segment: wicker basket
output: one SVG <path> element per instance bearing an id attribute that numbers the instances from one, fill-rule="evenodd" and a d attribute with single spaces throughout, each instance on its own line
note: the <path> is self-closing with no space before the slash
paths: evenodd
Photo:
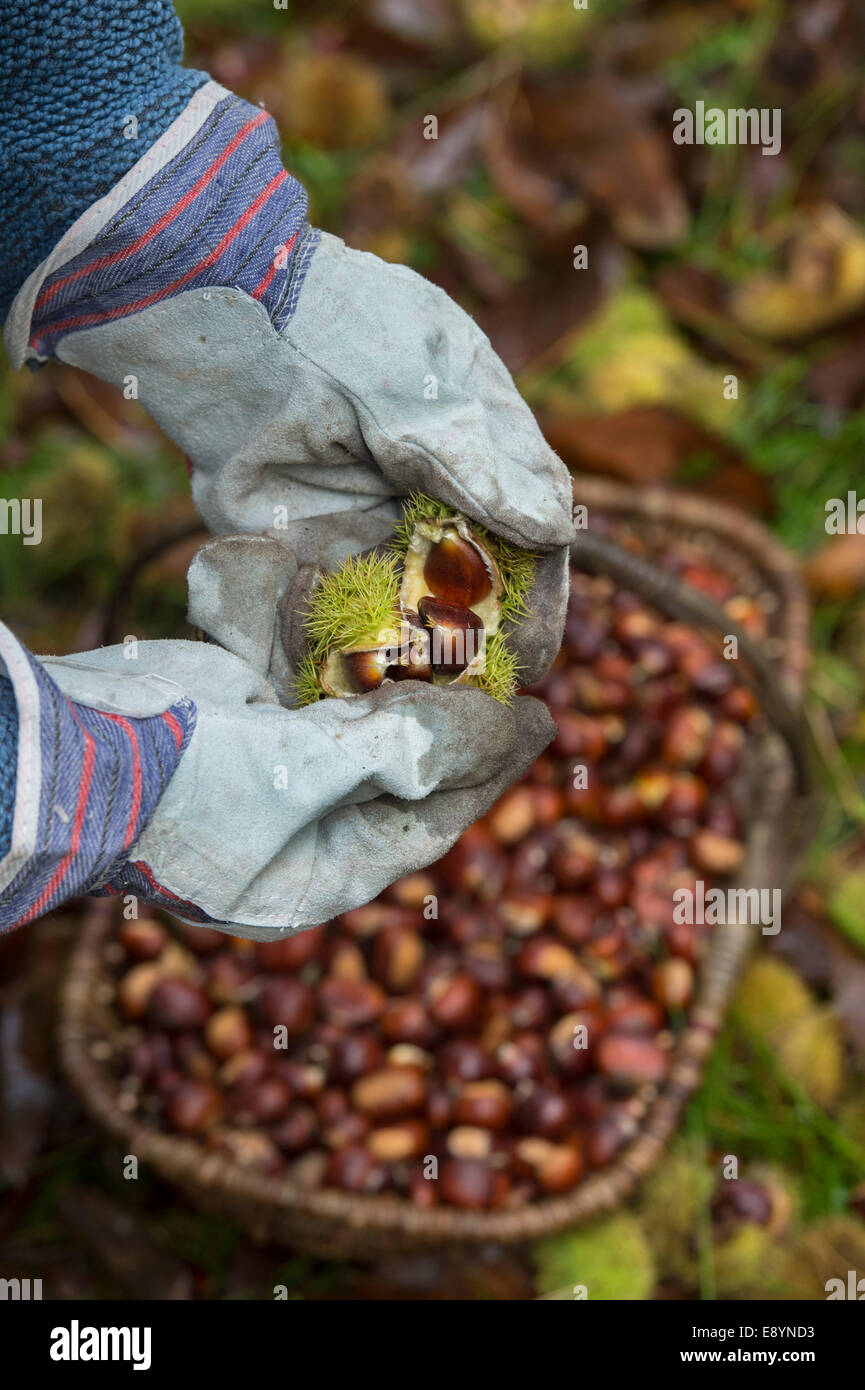
<path id="1" fill-rule="evenodd" d="M 92 1115 L 121 1145 L 189 1195 L 195 1204 L 238 1222 L 255 1239 L 275 1241 L 325 1257 L 375 1258 L 432 1245 L 525 1242 L 574 1225 L 619 1205 L 659 1158 L 698 1084 L 742 965 L 758 934 L 746 923 L 715 927 L 700 969 L 697 996 L 673 1052 L 670 1075 L 646 1115 L 639 1133 L 608 1167 L 591 1174 L 572 1192 L 514 1209 L 481 1214 L 446 1207 L 423 1210 L 397 1195 L 356 1196 L 329 1189 L 306 1191 L 287 1178 L 246 1171 L 224 1155 L 206 1151 L 195 1141 L 170 1136 L 130 1116 L 118 1103 L 118 1083 L 105 1063 L 106 1041 L 117 1028 L 103 948 L 116 923 L 114 905 L 99 900 L 92 905 L 73 955 L 63 994 L 60 1031 L 61 1058 L 72 1083 Z M 627 552 L 658 553 L 674 534 L 736 579 L 742 591 L 767 595 L 771 606 L 771 634 L 763 646 L 790 707 L 798 710 L 808 658 L 808 610 L 792 561 L 759 524 L 719 504 L 659 489 L 638 490 L 594 478 L 579 479 L 574 489 L 600 531 L 611 531 Z M 739 880 L 742 887 L 780 886 L 795 859 L 795 830 L 807 801 L 794 790 L 793 762 L 782 738 L 772 728 L 754 736 L 748 762 L 749 817 L 746 863 Z M 668 578 L 651 587 L 658 607 L 681 617 L 682 585 Z"/>

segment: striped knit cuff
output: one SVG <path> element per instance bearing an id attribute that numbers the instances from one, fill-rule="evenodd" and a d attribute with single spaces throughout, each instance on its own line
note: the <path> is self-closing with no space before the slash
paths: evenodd
<path id="1" fill-rule="evenodd" d="M 12 363 L 47 360 L 64 336 L 128 316 L 192 288 L 238 287 L 264 306 L 277 332 L 290 320 L 319 233 L 308 227 L 306 190 L 283 168 L 276 125 L 266 112 L 241 100 L 211 81 L 195 93 L 182 114 L 112 190 L 83 214 L 20 289 L 6 322 L 4 336 Z"/>
<path id="2" fill-rule="evenodd" d="M 195 705 L 185 697 L 158 716 L 140 718 L 99 711 L 69 700 L 34 657 L 0 623 L 0 665 L 13 684 L 18 712 L 18 753 L 12 843 L 0 863 L 0 931 L 29 922 L 73 896 L 90 892 L 119 873 L 136 841 L 147 824 L 188 743 L 195 726 Z"/>

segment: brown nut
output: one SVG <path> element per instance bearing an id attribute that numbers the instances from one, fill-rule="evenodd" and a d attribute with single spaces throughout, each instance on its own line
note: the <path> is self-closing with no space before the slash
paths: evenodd
<path id="1" fill-rule="evenodd" d="M 379 1029 L 384 1039 L 390 1043 L 411 1043 L 423 1048 L 430 1046 L 435 1040 L 438 1031 L 431 1020 L 423 1001 L 414 996 L 390 1000 L 386 1003 L 378 1022 Z"/>
<path id="2" fill-rule="evenodd" d="M 693 769 L 701 762 L 709 746 L 713 731 L 713 722 L 709 713 L 699 705 L 685 704 L 673 712 L 665 730 L 662 742 L 662 754 L 667 763 L 678 768 Z"/>
<path id="3" fill-rule="evenodd" d="M 274 1174 L 283 1167 L 282 1157 L 272 1137 L 257 1131 L 220 1128 L 210 1131 L 206 1143 L 208 1149 L 223 1153 L 240 1166 L 251 1171 Z"/>
<path id="4" fill-rule="evenodd" d="M 741 868 L 745 858 L 745 846 L 738 840 L 729 838 L 707 829 L 700 829 L 692 837 L 689 844 L 690 855 L 695 865 L 705 872 L 723 877 L 731 875 Z"/>
<path id="5" fill-rule="evenodd" d="M 233 1088 L 228 1100 L 230 1110 L 236 1122 L 242 1125 L 267 1125 L 275 1123 L 285 1114 L 292 1101 L 292 1092 L 285 1080 L 277 1075 L 265 1075 L 258 1079 L 240 1082 Z"/>
<path id="6" fill-rule="evenodd" d="M 290 976 L 276 976 L 265 981 L 256 1003 L 262 1018 L 271 1026 L 285 1028 L 289 1037 L 298 1036 L 311 1026 L 315 1015 L 315 1001 L 312 991 L 297 978 Z"/>
<path id="7" fill-rule="evenodd" d="M 158 981 L 149 996 L 146 1009 L 147 1017 L 156 1027 L 176 1031 L 202 1028 L 211 1011 L 211 1006 L 202 990 L 190 980 L 169 977 Z"/>
<path id="8" fill-rule="evenodd" d="M 471 1027 L 476 1020 L 481 1006 L 482 998 L 480 987 L 471 975 L 463 972 L 450 975 L 438 976 L 432 980 L 426 991 L 430 1015 L 434 1023 L 448 1031 L 461 1031 Z"/>
<path id="9" fill-rule="evenodd" d="M 366 1136 L 366 1146 L 375 1158 L 383 1162 L 401 1162 L 421 1155 L 425 1152 L 429 1139 L 429 1128 L 422 1120 L 410 1119 L 396 1124 L 374 1129 Z"/>
<path id="10" fill-rule="evenodd" d="M 386 1002 L 385 994 L 374 981 L 364 980 L 331 978 L 324 980 L 318 990 L 319 1005 L 326 1019 L 342 1028 L 360 1027 L 372 1023 L 381 1014 Z"/>
<path id="11" fill-rule="evenodd" d="M 514 786 L 500 798 L 487 815 L 486 822 L 495 839 L 501 844 L 511 845 L 525 837 L 537 824 L 537 803 L 534 789 L 526 785 Z"/>
<path id="12" fill-rule="evenodd" d="M 468 667 L 482 651 L 484 628 L 482 620 L 469 608 L 427 595 L 418 601 L 418 611 L 430 634 L 431 663 L 434 674 L 458 675 Z"/>
<path id="13" fill-rule="evenodd" d="M 154 919 L 142 918 L 123 922 L 118 932 L 118 938 L 126 953 L 135 961 L 148 961 L 154 959 L 160 955 L 168 939 L 168 935 L 163 925 Z"/>
<path id="14" fill-rule="evenodd" d="M 318 1120 L 314 1110 L 308 1105 L 294 1105 L 288 1113 L 270 1132 L 274 1141 L 284 1152 L 293 1154 L 311 1148 L 318 1136 Z"/>
<path id="15" fill-rule="evenodd" d="M 373 945 L 372 960 L 373 972 L 390 993 L 404 993 L 413 985 L 423 964 L 425 952 L 423 941 L 417 932 L 402 928 L 387 928 L 378 934 Z"/>
<path id="16" fill-rule="evenodd" d="M 685 1009 L 693 997 L 694 975 L 692 967 L 686 960 L 674 956 L 655 965 L 652 975 L 652 988 L 656 999 L 669 1011 Z"/>
<path id="17" fill-rule="evenodd" d="M 514 1154 L 519 1163 L 526 1167 L 544 1191 L 552 1193 L 564 1191 L 575 1185 L 582 1173 L 583 1165 L 579 1149 L 572 1143 L 556 1144 L 544 1138 L 533 1136 L 519 1141 L 515 1146 Z"/>
<path id="18" fill-rule="evenodd" d="M 383 1049 L 377 1035 L 369 1033 L 346 1033 L 334 1046 L 331 1053 L 331 1067 L 335 1079 L 344 1083 L 350 1083 L 360 1076 L 379 1069 L 383 1061 Z"/>
<path id="19" fill-rule="evenodd" d="M 224 1061 L 235 1055 L 246 1051 L 252 1046 L 254 1039 L 253 1031 L 245 1012 L 240 1006 L 228 1005 L 219 1009 L 206 1021 L 204 1034 L 207 1046 L 212 1054 L 220 1061 Z"/>
<path id="20" fill-rule="evenodd" d="M 267 971 L 293 971 L 319 959 L 326 940 L 323 926 L 309 929 L 286 935 L 274 940 L 254 943 L 255 955 L 260 965 Z"/>
<path id="21" fill-rule="evenodd" d="M 455 534 L 445 535 L 442 540 L 431 547 L 423 569 L 424 578 L 431 594 L 450 603 L 467 607 L 485 598 L 491 591 L 492 585 L 490 575 L 482 557 L 474 545 Z"/>
<path id="22" fill-rule="evenodd" d="M 223 1113 L 223 1096 L 217 1087 L 210 1082 L 193 1079 L 180 1080 L 166 1099 L 165 1114 L 167 1122 L 172 1129 L 183 1134 L 199 1134 L 218 1123 Z"/>
<path id="23" fill-rule="evenodd" d="M 252 961 L 244 958 L 232 951 L 228 951 L 213 956 L 207 961 L 205 978 L 207 991 L 211 999 L 218 1004 L 245 1003 L 253 997 L 257 991 L 255 966 Z"/>
<path id="24" fill-rule="evenodd" d="M 669 1054 L 650 1038 L 611 1031 L 604 1034 L 597 1044 L 596 1059 L 599 1071 L 619 1084 L 633 1088 L 649 1083 L 658 1084 L 667 1077 L 670 1061 Z"/>
<path id="25" fill-rule="evenodd" d="M 495 1188 L 493 1169 L 484 1161 L 470 1158 L 448 1158 L 442 1163 L 440 1173 L 441 1197 L 445 1202 L 463 1209 L 482 1209 L 490 1206 L 494 1198 Z"/>
<path id="26" fill-rule="evenodd" d="M 386 1067 L 358 1079 L 354 1084 L 351 1091 L 352 1102 L 359 1110 L 375 1119 L 397 1118 L 423 1106 L 427 1096 L 427 1084 L 424 1072 L 417 1067 Z"/>
<path id="27" fill-rule="evenodd" d="M 385 1187 L 387 1180 L 386 1170 L 366 1147 L 359 1145 L 347 1145 L 334 1151 L 327 1162 L 324 1177 L 325 1185 L 335 1186 L 345 1191 L 360 1193 L 373 1193 L 381 1191 Z"/>
<path id="28" fill-rule="evenodd" d="M 492 1135 L 489 1129 L 464 1125 L 459 1125 L 451 1129 L 447 1135 L 446 1146 L 450 1155 L 456 1158 L 483 1160 L 489 1157 L 492 1151 Z"/>
<path id="29" fill-rule="evenodd" d="M 512 1109 L 512 1100 L 510 1091 L 502 1082 L 495 1079 L 485 1079 L 462 1084 L 457 1095 L 454 1108 L 454 1117 L 461 1124 L 480 1127 L 496 1131 L 504 1130 L 509 1123 Z"/>

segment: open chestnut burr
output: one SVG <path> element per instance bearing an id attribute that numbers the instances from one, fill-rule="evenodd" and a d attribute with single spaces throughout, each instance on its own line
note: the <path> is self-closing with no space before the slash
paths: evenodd
<path id="1" fill-rule="evenodd" d="M 491 666 L 510 673 L 516 665 L 500 631 L 503 618 L 518 612 L 527 583 L 525 563 L 516 567 L 516 581 L 511 549 L 501 563 L 494 552 L 500 545 L 460 514 L 436 515 L 442 506 L 416 498 L 394 542 L 391 556 L 355 557 L 333 576 L 324 576 L 314 597 L 308 626 L 313 646 L 298 683 L 298 702 L 305 703 L 324 695 L 347 697 L 367 693 L 391 682 L 412 679 L 440 685 L 481 683 Z M 485 687 L 499 698 L 509 698 L 513 691 L 500 680 Z M 532 564 L 534 558 L 523 552 L 520 558 Z M 489 643 L 499 633 L 495 646 Z"/>

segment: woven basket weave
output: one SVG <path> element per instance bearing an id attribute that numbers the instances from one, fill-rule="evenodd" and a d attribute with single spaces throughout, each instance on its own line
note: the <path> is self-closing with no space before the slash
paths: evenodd
<path id="1" fill-rule="evenodd" d="M 154 1168 L 201 1207 L 237 1221 L 254 1239 L 271 1240 L 324 1257 L 374 1258 L 431 1245 L 526 1242 L 576 1224 L 619 1205 L 662 1154 L 700 1080 L 744 960 L 758 936 L 754 926 L 740 923 L 714 927 L 699 973 L 696 998 L 674 1048 L 670 1073 L 635 1137 L 607 1168 L 592 1173 L 571 1192 L 510 1210 L 476 1213 L 445 1207 L 423 1210 L 397 1195 L 357 1196 L 330 1189 L 309 1192 L 288 1178 L 247 1171 L 222 1154 L 205 1151 L 196 1141 L 170 1136 L 132 1117 L 118 1105 L 118 1082 L 103 1059 L 119 1023 L 108 1001 L 112 992 L 104 948 L 116 925 L 114 905 L 96 900 L 84 924 L 64 986 L 60 1030 L 61 1057 L 68 1075 L 93 1117 L 129 1152 Z M 737 581 L 741 591 L 769 596 L 772 628 L 763 648 L 788 703 L 797 712 L 808 661 L 808 610 L 791 558 L 758 523 L 716 503 L 659 489 L 639 490 L 595 478 L 578 479 L 574 493 L 626 550 L 656 554 L 675 536 Z M 795 859 L 796 825 L 803 823 L 806 799 L 794 789 L 793 763 L 783 739 L 771 728 L 752 737 L 748 760 L 746 862 L 738 881 L 741 887 L 781 887 Z M 653 602 L 680 618 L 681 584 L 654 571 Z"/>

